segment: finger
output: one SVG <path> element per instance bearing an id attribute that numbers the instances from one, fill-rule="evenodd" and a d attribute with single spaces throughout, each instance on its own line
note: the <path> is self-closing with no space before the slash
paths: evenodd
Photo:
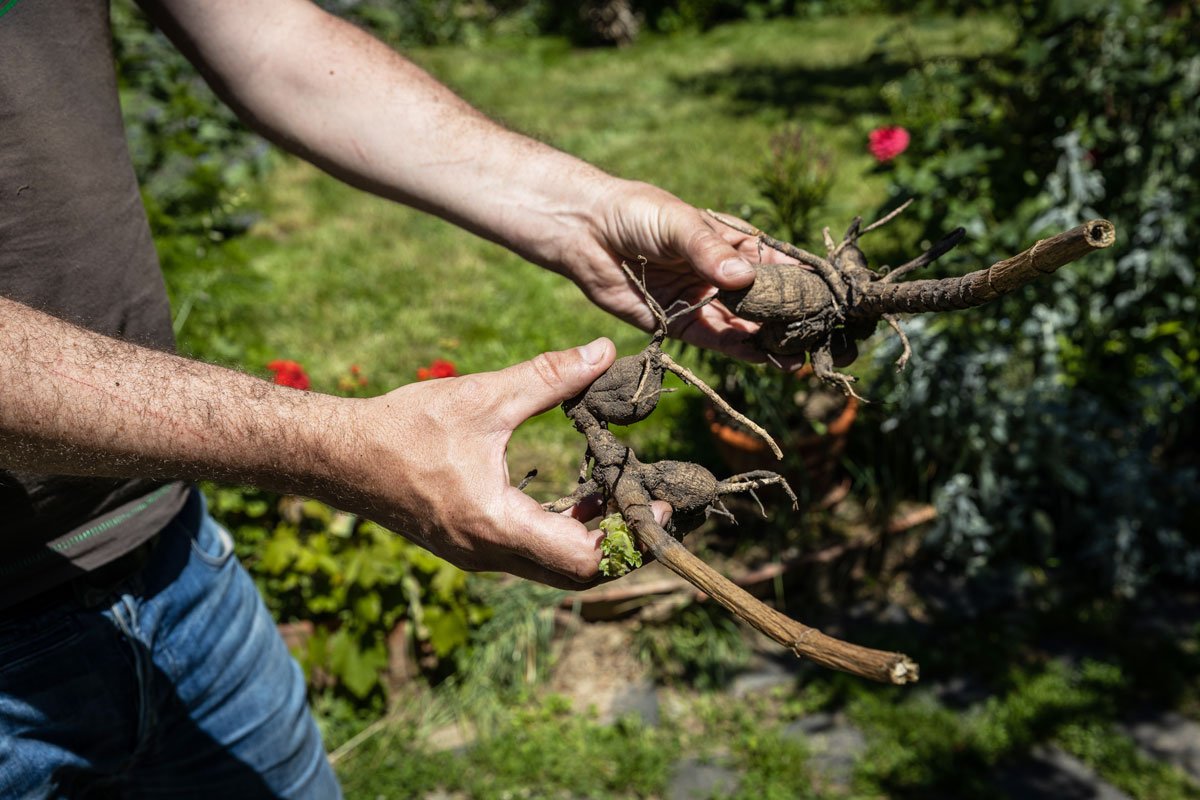
<path id="1" fill-rule="evenodd" d="M 601 515 L 605 511 L 606 500 L 602 494 L 592 494 L 582 499 L 570 508 L 561 513 L 580 522 L 585 523 Z"/>
<path id="2" fill-rule="evenodd" d="M 603 531 L 589 530 L 578 520 L 567 514 L 547 513 L 535 500 L 514 490 L 506 495 L 508 506 L 506 515 L 508 536 L 505 545 L 509 555 L 519 557 L 577 583 L 588 583 L 597 577 L 600 558 L 600 543 L 604 536 Z"/>
<path id="3" fill-rule="evenodd" d="M 717 300 L 677 321 L 672 331 L 672 337 L 706 349 L 713 350 L 748 362 L 761 362 L 766 358 L 751 338 L 760 325 L 735 316 Z"/>
<path id="4" fill-rule="evenodd" d="M 790 372 L 794 372 L 800 369 L 805 365 L 807 358 L 806 354 L 802 354 L 791 356 L 774 356 L 768 361 L 784 371 Z"/>
<path id="5" fill-rule="evenodd" d="M 721 289 L 735 289 L 747 287 L 753 282 L 755 271 L 749 262 L 694 208 L 682 206 L 680 211 L 667 221 L 667 240 L 675 251 L 691 264 L 696 273 L 709 282 Z"/>
<path id="6" fill-rule="evenodd" d="M 588 386 L 610 366 L 615 357 L 615 346 L 606 338 L 600 338 L 584 346 L 568 350 L 543 353 L 528 361 L 511 366 L 492 375 L 497 382 L 497 395 L 504 400 L 498 416 L 500 422 L 510 430 L 528 419 L 574 396 Z"/>
<path id="7" fill-rule="evenodd" d="M 663 501 L 651 501 L 651 510 L 654 518 L 658 525 L 665 528 L 669 522 L 673 512 L 672 507 L 667 503 Z"/>
<path id="8" fill-rule="evenodd" d="M 497 565 L 498 570 L 538 583 L 567 591 L 581 591 L 603 583 L 609 582 L 614 579 L 597 574 L 593 579 L 583 582 L 577 581 L 532 562 L 527 559 L 513 555 L 501 560 Z"/>

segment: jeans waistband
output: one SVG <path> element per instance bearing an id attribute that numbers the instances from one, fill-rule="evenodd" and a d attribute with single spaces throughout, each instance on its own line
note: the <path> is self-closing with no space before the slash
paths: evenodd
<path id="1" fill-rule="evenodd" d="M 96 569 L 79 575 L 29 598 L 6 608 L 0 609 L 0 618 L 26 617 L 68 604 L 86 608 L 94 608 L 104 604 L 116 588 L 138 573 L 147 566 L 161 537 L 161 531 L 120 557 Z"/>

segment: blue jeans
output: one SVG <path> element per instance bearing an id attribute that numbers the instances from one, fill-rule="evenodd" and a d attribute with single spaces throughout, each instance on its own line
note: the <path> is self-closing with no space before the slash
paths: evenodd
<path id="1" fill-rule="evenodd" d="M 164 530 L 144 569 L 121 584 L 95 609 L 73 601 L 20 618 L 0 613 L 0 798 L 266 798 L 337 798 L 341 795 L 306 703 L 303 675 L 284 645 L 250 578 L 233 555 L 230 536 L 207 515 L 201 495 L 195 490 L 182 511 Z"/>

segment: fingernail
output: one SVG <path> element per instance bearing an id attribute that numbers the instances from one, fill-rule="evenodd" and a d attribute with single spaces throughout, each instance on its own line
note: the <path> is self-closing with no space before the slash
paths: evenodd
<path id="1" fill-rule="evenodd" d="M 755 270 L 749 263 L 742 259 L 731 259 L 722 263 L 720 269 L 721 274 L 725 279 L 736 280 L 754 274 Z"/>
<path id="2" fill-rule="evenodd" d="M 604 338 L 600 338 L 578 349 L 583 361 L 590 365 L 596 365 L 602 361 L 607 351 L 607 343 Z"/>

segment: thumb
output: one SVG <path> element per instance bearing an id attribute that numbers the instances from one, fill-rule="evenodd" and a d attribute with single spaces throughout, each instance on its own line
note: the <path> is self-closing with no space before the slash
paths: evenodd
<path id="1" fill-rule="evenodd" d="M 506 428 L 513 429 L 526 420 L 574 396 L 588 386 L 611 365 L 615 357 L 615 347 L 609 339 L 602 337 L 586 345 L 568 350 L 543 353 L 528 361 L 516 364 L 494 374 L 500 383 L 499 395 L 507 400 L 499 411 L 500 420 Z"/>
<path id="2" fill-rule="evenodd" d="M 745 288 L 753 282 L 755 271 L 748 261 L 712 227 L 699 211 L 689 206 L 672 221 L 669 233 L 674 248 L 693 268 L 701 277 L 721 289 L 734 289 Z"/>

